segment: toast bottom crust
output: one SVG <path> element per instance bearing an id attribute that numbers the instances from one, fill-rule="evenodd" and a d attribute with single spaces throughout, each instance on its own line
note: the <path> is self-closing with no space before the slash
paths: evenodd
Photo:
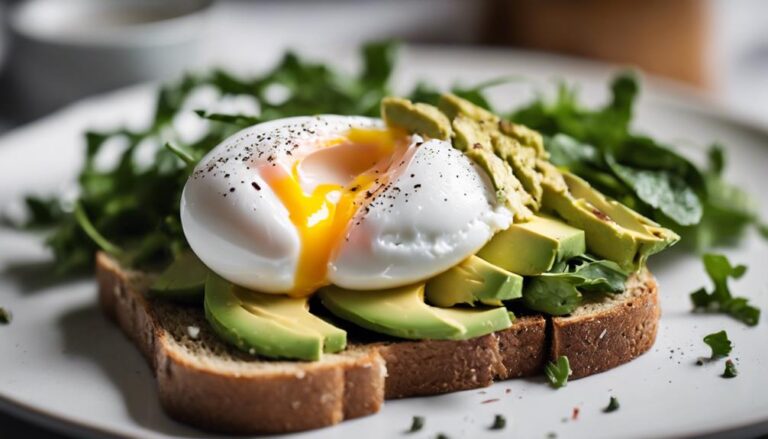
<path id="1" fill-rule="evenodd" d="M 101 307 L 139 348 L 150 364 L 157 379 L 160 402 L 165 411 L 174 419 L 210 431 L 242 434 L 285 433 L 319 428 L 378 412 L 385 399 L 437 394 L 490 386 L 494 381 L 539 374 L 548 360 L 564 354 L 569 357 L 574 379 L 604 371 L 630 361 L 650 349 L 655 339 L 660 315 L 657 284 L 651 274 L 645 271 L 631 277 L 623 294 L 590 302 L 568 317 L 525 316 L 517 319 L 511 328 L 466 341 L 402 341 L 353 345 L 343 353 L 324 356 L 323 360 L 315 362 L 272 361 L 243 354 L 220 341 L 210 330 L 200 307 L 173 304 L 144 297 L 150 281 L 146 275 L 126 270 L 104 253 L 98 253 L 96 269 Z"/>

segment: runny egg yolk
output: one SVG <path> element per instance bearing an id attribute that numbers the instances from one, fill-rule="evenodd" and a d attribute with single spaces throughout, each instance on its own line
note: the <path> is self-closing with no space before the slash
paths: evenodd
<path id="1" fill-rule="evenodd" d="M 286 293 L 292 296 L 301 297 L 310 295 L 319 288 L 328 284 L 326 273 L 331 256 L 336 246 L 343 238 L 348 224 L 362 203 L 357 201 L 386 183 L 386 170 L 395 157 L 399 157 L 407 146 L 405 133 L 393 130 L 375 129 L 351 129 L 344 137 L 324 143 L 320 150 L 328 154 L 329 166 L 343 166 L 340 173 L 348 176 L 346 184 L 320 182 L 307 194 L 302 187 L 302 177 L 299 169 L 302 160 L 293 162 L 290 171 L 278 166 L 268 166 L 262 169 L 262 175 L 288 211 L 290 219 L 298 231 L 300 242 L 300 253 L 296 270 L 293 290 Z"/>

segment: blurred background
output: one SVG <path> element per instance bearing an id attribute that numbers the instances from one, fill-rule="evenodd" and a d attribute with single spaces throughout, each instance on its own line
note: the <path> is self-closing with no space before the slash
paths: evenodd
<path id="1" fill-rule="evenodd" d="M 261 0 L 255 1 L 211 0 L 0 0 L 0 18 L 4 28 L 0 38 L 0 131 L 39 117 L 85 96 L 144 81 L 169 79 L 190 68 L 202 68 L 213 64 L 231 67 L 269 65 L 287 48 L 310 52 L 315 48 L 347 50 L 371 39 L 392 38 L 420 44 L 509 47 L 636 66 L 646 71 L 692 86 L 734 111 L 768 123 L 768 2 L 757 0 L 647 0 L 641 3 L 628 0 L 472 0 Z"/>
<path id="2" fill-rule="evenodd" d="M 394 39 L 425 45 L 509 48 L 633 66 L 701 93 L 733 112 L 768 125 L 768 2 L 761 0 L 579 0 L 235 0 L 0 0 L 0 134 L 88 96 L 138 83 L 172 79 L 187 69 L 203 69 L 214 65 L 247 70 L 269 67 L 288 47 L 303 52 L 346 53 L 369 40 Z M 0 437 L 60 437 L 7 416 L 0 414 Z"/>

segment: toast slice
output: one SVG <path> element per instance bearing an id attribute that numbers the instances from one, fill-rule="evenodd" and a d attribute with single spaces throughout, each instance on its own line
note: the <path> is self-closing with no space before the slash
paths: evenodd
<path id="1" fill-rule="evenodd" d="M 277 361 L 249 356 L 223 343 L 209 328 L 201 307 L 181 305 L 145 297 L 151 279 L 147 274 L 126 270 L 103 252 L 96 256 L 100 303 L 105 313 L 116 322 L 147 358 L 157 379 L 161 405 L 171 417 L 206 430 L 242 434 L 295 432 L 323 427 L 377 412 L 385 399 L 437 394 L 489 386 L 495 381 L 539 374 L 548 360 L 561 355 L 568 355 L 575 379 L 604 371 L 630 361 L 650 349 L 655 339 L 660 314 L 656 281 L 646 270 L 631 277 L 623 294 L 590 301 L 570 316 L 551 318 L 537 315 L 518 318 L 511 328 L 467 341 L 396 341 L 353 343 L 343 353 L 326 355 L 318 362 Z"/>

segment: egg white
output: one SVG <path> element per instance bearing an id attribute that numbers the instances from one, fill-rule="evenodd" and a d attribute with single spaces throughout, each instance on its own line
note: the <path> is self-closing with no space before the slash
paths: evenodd
<path id="1" fill-rule="evenodd" d="M 411 136 L 408 157 L 387 169 L 387 184 L 368 196 L 348 225 L 343 239 L 336 243 L 327 271 L 328 281 L 347 288 L 376 289 L 399 286 L 426 279 L 447 269 L 474 253 L 498 231 L 508 227 L 512 220 L 511 212 L 496 202 L 494 192 L 486 174 L 446 141 L 432 140 L 424 141 L 418 136 Z M 230 282 L 258 291 L 278 293 L 288 292 L 294 287 L 301 246 L 300 235 L 290 218 L 288 210 L 257 170 L 260 166 L 280 166 L 300 158 L 324 141 L 342 136 L 352 128 L 383 128 L 381 120 L 363 117 L 327 115 L 281 119 L 253 126 L 237 133 L 224 141 L 201 160 L 184 188 L 181 203 L 181 219 L 185 235 L 192 249 L 209 268 Z"/>

